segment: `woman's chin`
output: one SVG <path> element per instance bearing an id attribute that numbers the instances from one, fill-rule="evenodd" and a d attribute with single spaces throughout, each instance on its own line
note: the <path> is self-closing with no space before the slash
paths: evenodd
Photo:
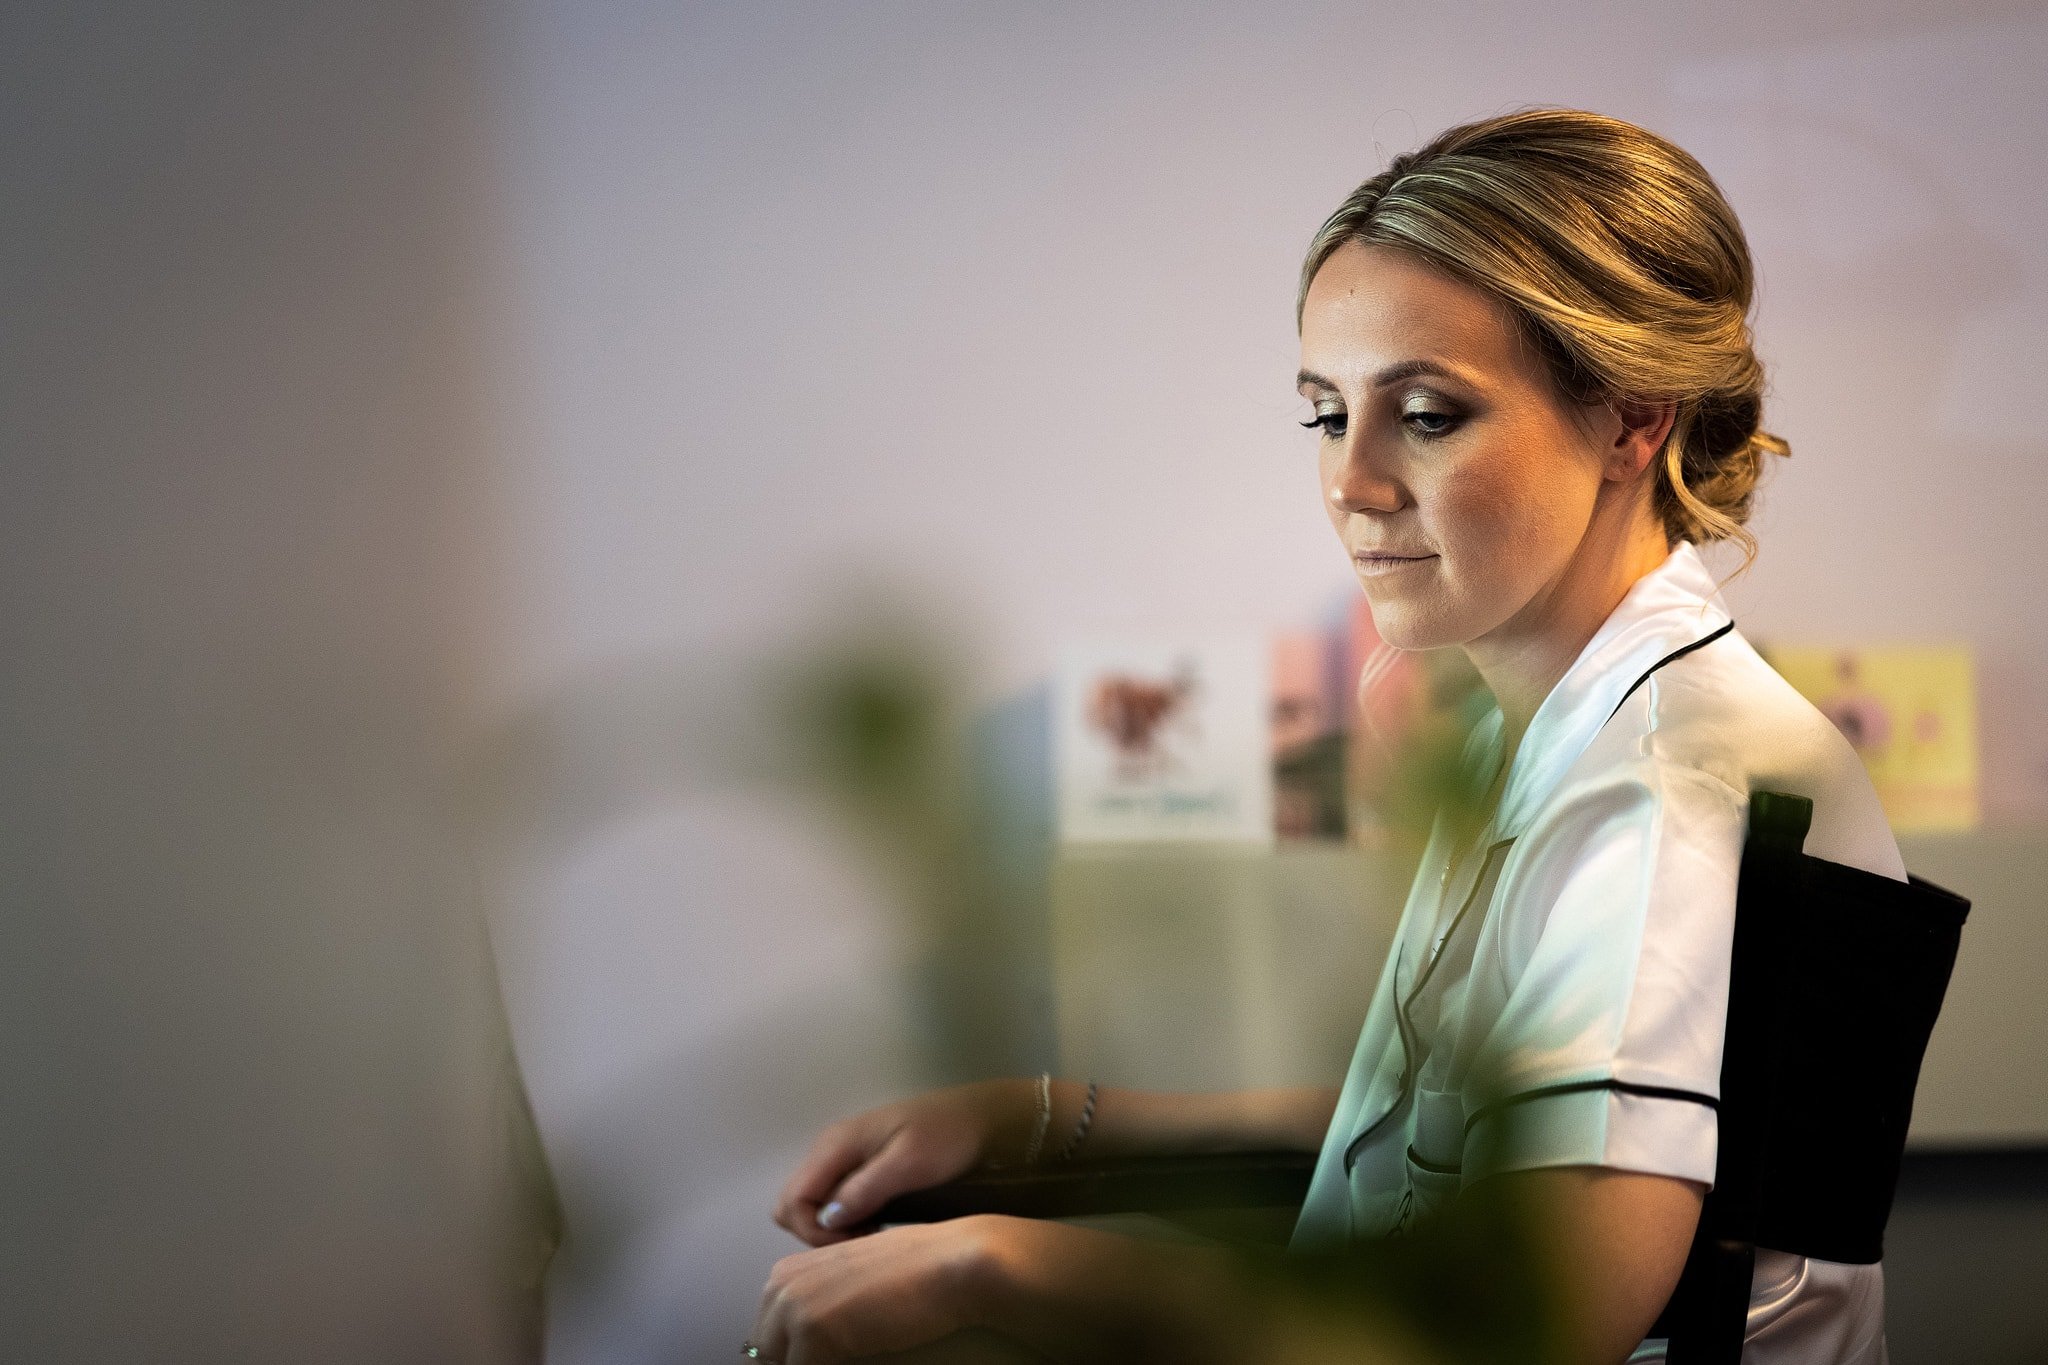
<path id="1" fill-rule="evenodd" d="M 1413 604 L 1395 599 L 1376 598 L 1368 591 L 1367 596 L 1376 632 L 1385 644 L 1404 651 L 1422 651 L 1459 643 L 1448 635 L 1443 628 L 1445 623 Z"/>

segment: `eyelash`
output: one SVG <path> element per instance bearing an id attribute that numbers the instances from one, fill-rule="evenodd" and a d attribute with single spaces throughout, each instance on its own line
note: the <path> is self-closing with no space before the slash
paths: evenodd
<path id="1" fill-rule="evenodd" d="M 1461 424 L 1462 419 L 1453 414 L 1429 410 L 1417 410 L 1403 414 L 1402 419 L 1421 440 L 1437 440 L 1449 435 Z M 1319 414 L 1315 417 L 1299 424 L 1307 428 L 1321 428 L 1323 439 L 1335 439 L 1344 435 L 1349 424 L 1345 413 L 1333 411 Z M 1431 427 L 1417 423 L 1418 418 L 1441 422 L 1439 426 Z"/>

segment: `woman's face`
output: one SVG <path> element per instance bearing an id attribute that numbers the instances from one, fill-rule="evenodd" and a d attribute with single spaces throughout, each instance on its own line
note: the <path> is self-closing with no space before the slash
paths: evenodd
<path id="1" fill-rule="evenodd" d="M 1596 423 L 1556 394 L 1539 356 L 1527 345 L 1509 313 L 1488 295 L 1400 251 L 1351 243 L 1334 252 L 1312 279 L 1303 311 L 1301 391 L 1315 406 L 1326 511 L 1352 559 L 1383 639 L 1406 650 L 1511 639 L 1545 621 L 1587 532 L 1608 469 Z"/>

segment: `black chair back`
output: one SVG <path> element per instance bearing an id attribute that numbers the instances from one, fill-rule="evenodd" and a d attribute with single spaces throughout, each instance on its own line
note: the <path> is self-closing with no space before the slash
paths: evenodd
<path id="1" fill-rule="evenodd" d="M 1921 879 L 1902 882 L 1804 854 L 1813 806 L 1806 798 L 1762 791 L 1753 795 L 1738 894 L 1721 1087 L 1717 1172 L 1685 1272 L 1656 1333 L 1670 1338 L 1670 1365 L 1732 1365 L 1739 1360 L 1757 1246 L 1849 1264 L 1880 1260 L 1923 1056 L 1947 988 L 1969 902 Z"/>

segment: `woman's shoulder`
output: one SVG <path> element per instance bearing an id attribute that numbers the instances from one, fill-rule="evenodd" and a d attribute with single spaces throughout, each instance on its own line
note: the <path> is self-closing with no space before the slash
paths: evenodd
<path id="1" fill-rule="evenodd" d="M 1814 802 L 1814 823 L 1805 849 L 1816 856 L 1900 878 L 1904 872 L 1891 831 L 1863 761 L 1831 721 L 1777 673 L 1737 631 L 1657 672 L 1620 710 L 1600 738 L 1611 757 L 1636 756 L 1665 772 L 1702 774 L 1744 796 L 1763 789 L 1803 796 Z"/>

